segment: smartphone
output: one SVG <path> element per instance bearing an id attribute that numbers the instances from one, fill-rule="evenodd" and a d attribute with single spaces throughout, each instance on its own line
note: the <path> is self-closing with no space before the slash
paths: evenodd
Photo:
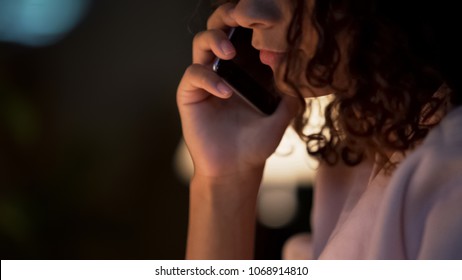
<path id="1" fill-rule="evenodd" d="M 224 60 L 217 58 L 213 65 L 213 70 L 241 97 L 250 105 L 259 112 L 265 115 L 271 115 L 276 109 L 281 99 L 281 95 L 276 90 L 273 73 L 270 67 L 264 64 L 260 60 L 259 51 L 251 46 L 252 37 L 252 30 L 241 27 L 236 27 L 231 30 L 229 34 L 229 38 L 236 50 L 236 56 L 231 60 Z"/>

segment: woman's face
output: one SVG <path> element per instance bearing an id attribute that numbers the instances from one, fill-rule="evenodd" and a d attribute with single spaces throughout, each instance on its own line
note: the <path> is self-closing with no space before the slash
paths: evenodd
<path id="1" fill-rule="evenodd" d="M 295 1 L 289 0 L 240 0 L 237 3 L 232 15 L 239 25 L 244 27 L 253 29 L 252 46 L 260 51 L 260 58 L 263 63 L 269 65 L 272 69 L 276 79 L 276 83 L 278 87 L 282 91 L 289 94 L 293 92 L 284 81 L 285 67 L 287 63 L 287 55 L 289 48 L 286 37 L 288 30 L 295 8 Z M 314 0 L 306 0 L 306 11 L 304 16 L 304 20 L 302 36 L 302 56 L 296 58 L 300 60 L 301 65 L 307 65 L 309 59 L 313 56 L 316 45 L 317 37 L 315 30 L 312 26 L 308 13 L 313 6 Z M 304 69 L 295 74 L 298 90 L 306 97 L 325 95 L 331 93 L 331 90 L 313 88 L 307 83 Z"/>
<path id="2" fill-rule="evenodd" d="M 292 18 L 293 8 L 290 0 L 240 0 L 236 6 L 233 15 L 238 24 L 244 27 L 253 29 L 253 34 L 252 43 L 253 47 L 259 50 L 261 59 L 263 63 L 268 65 L 275 71 L 282 62 L 288 49 L 286 38 L 287 29 Z"/>

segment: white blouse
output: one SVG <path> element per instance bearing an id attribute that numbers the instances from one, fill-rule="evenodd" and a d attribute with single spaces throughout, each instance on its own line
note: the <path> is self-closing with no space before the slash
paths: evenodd
<path id="1" fill-rule="evenodd" d="M 321 166 L 316 179 L 312 221 L 313 235 L 313 257 L 321 259 L 462 259 L 462 106 L 451 111 L 429 134 L 420 147 L 406 157 L 393 174 L 391 178 L 371 162 L 365 162 L 353 168 L 345 166 Z M 392 157 L 392 161 L 399 160 L 400 155 L 396 153 Z"/>

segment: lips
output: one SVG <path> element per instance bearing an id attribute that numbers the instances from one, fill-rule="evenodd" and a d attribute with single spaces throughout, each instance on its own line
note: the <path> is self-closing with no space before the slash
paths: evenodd
<path id="1" fill-rule="evenodd" d="M 260 59 L 262 63 L 267 65 L 271 67 L 273 70 L 274 71 L 278 65 L 280 65 L 285 56 L 285 53 L 283 52 L 277 52 L 266 50 L 261 50 L 260 53 Z"/>

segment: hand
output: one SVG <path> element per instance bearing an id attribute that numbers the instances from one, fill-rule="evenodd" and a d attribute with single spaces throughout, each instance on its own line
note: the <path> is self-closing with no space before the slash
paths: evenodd
<path id="1" fill-rule="evenodd" d="M 286 128 L 298 110 L 298 99 L 285 95 L 274 115 L 265 117 L 255 112 L 228 88 L 222 80 L 212 69 L 212 64 L 216 56 L 222 59 L 232 59 L 235 54 L 234 48 L 228 39 L 225 30 L 238 25 L 232 16 L 234 5 L 229 3 L 219 7 L 208 20 L 208 30 L 196 35 L 193 42 L 193 64 L 187 68 L 177 90 L 177 102 L 182 122 L 183 134 L 193 160 L 195 168 L 195 175 L 217 178 L 250 172 L 255 169 L 261 169 L 269 156 L 273 153 L 281 139 Z"/>

